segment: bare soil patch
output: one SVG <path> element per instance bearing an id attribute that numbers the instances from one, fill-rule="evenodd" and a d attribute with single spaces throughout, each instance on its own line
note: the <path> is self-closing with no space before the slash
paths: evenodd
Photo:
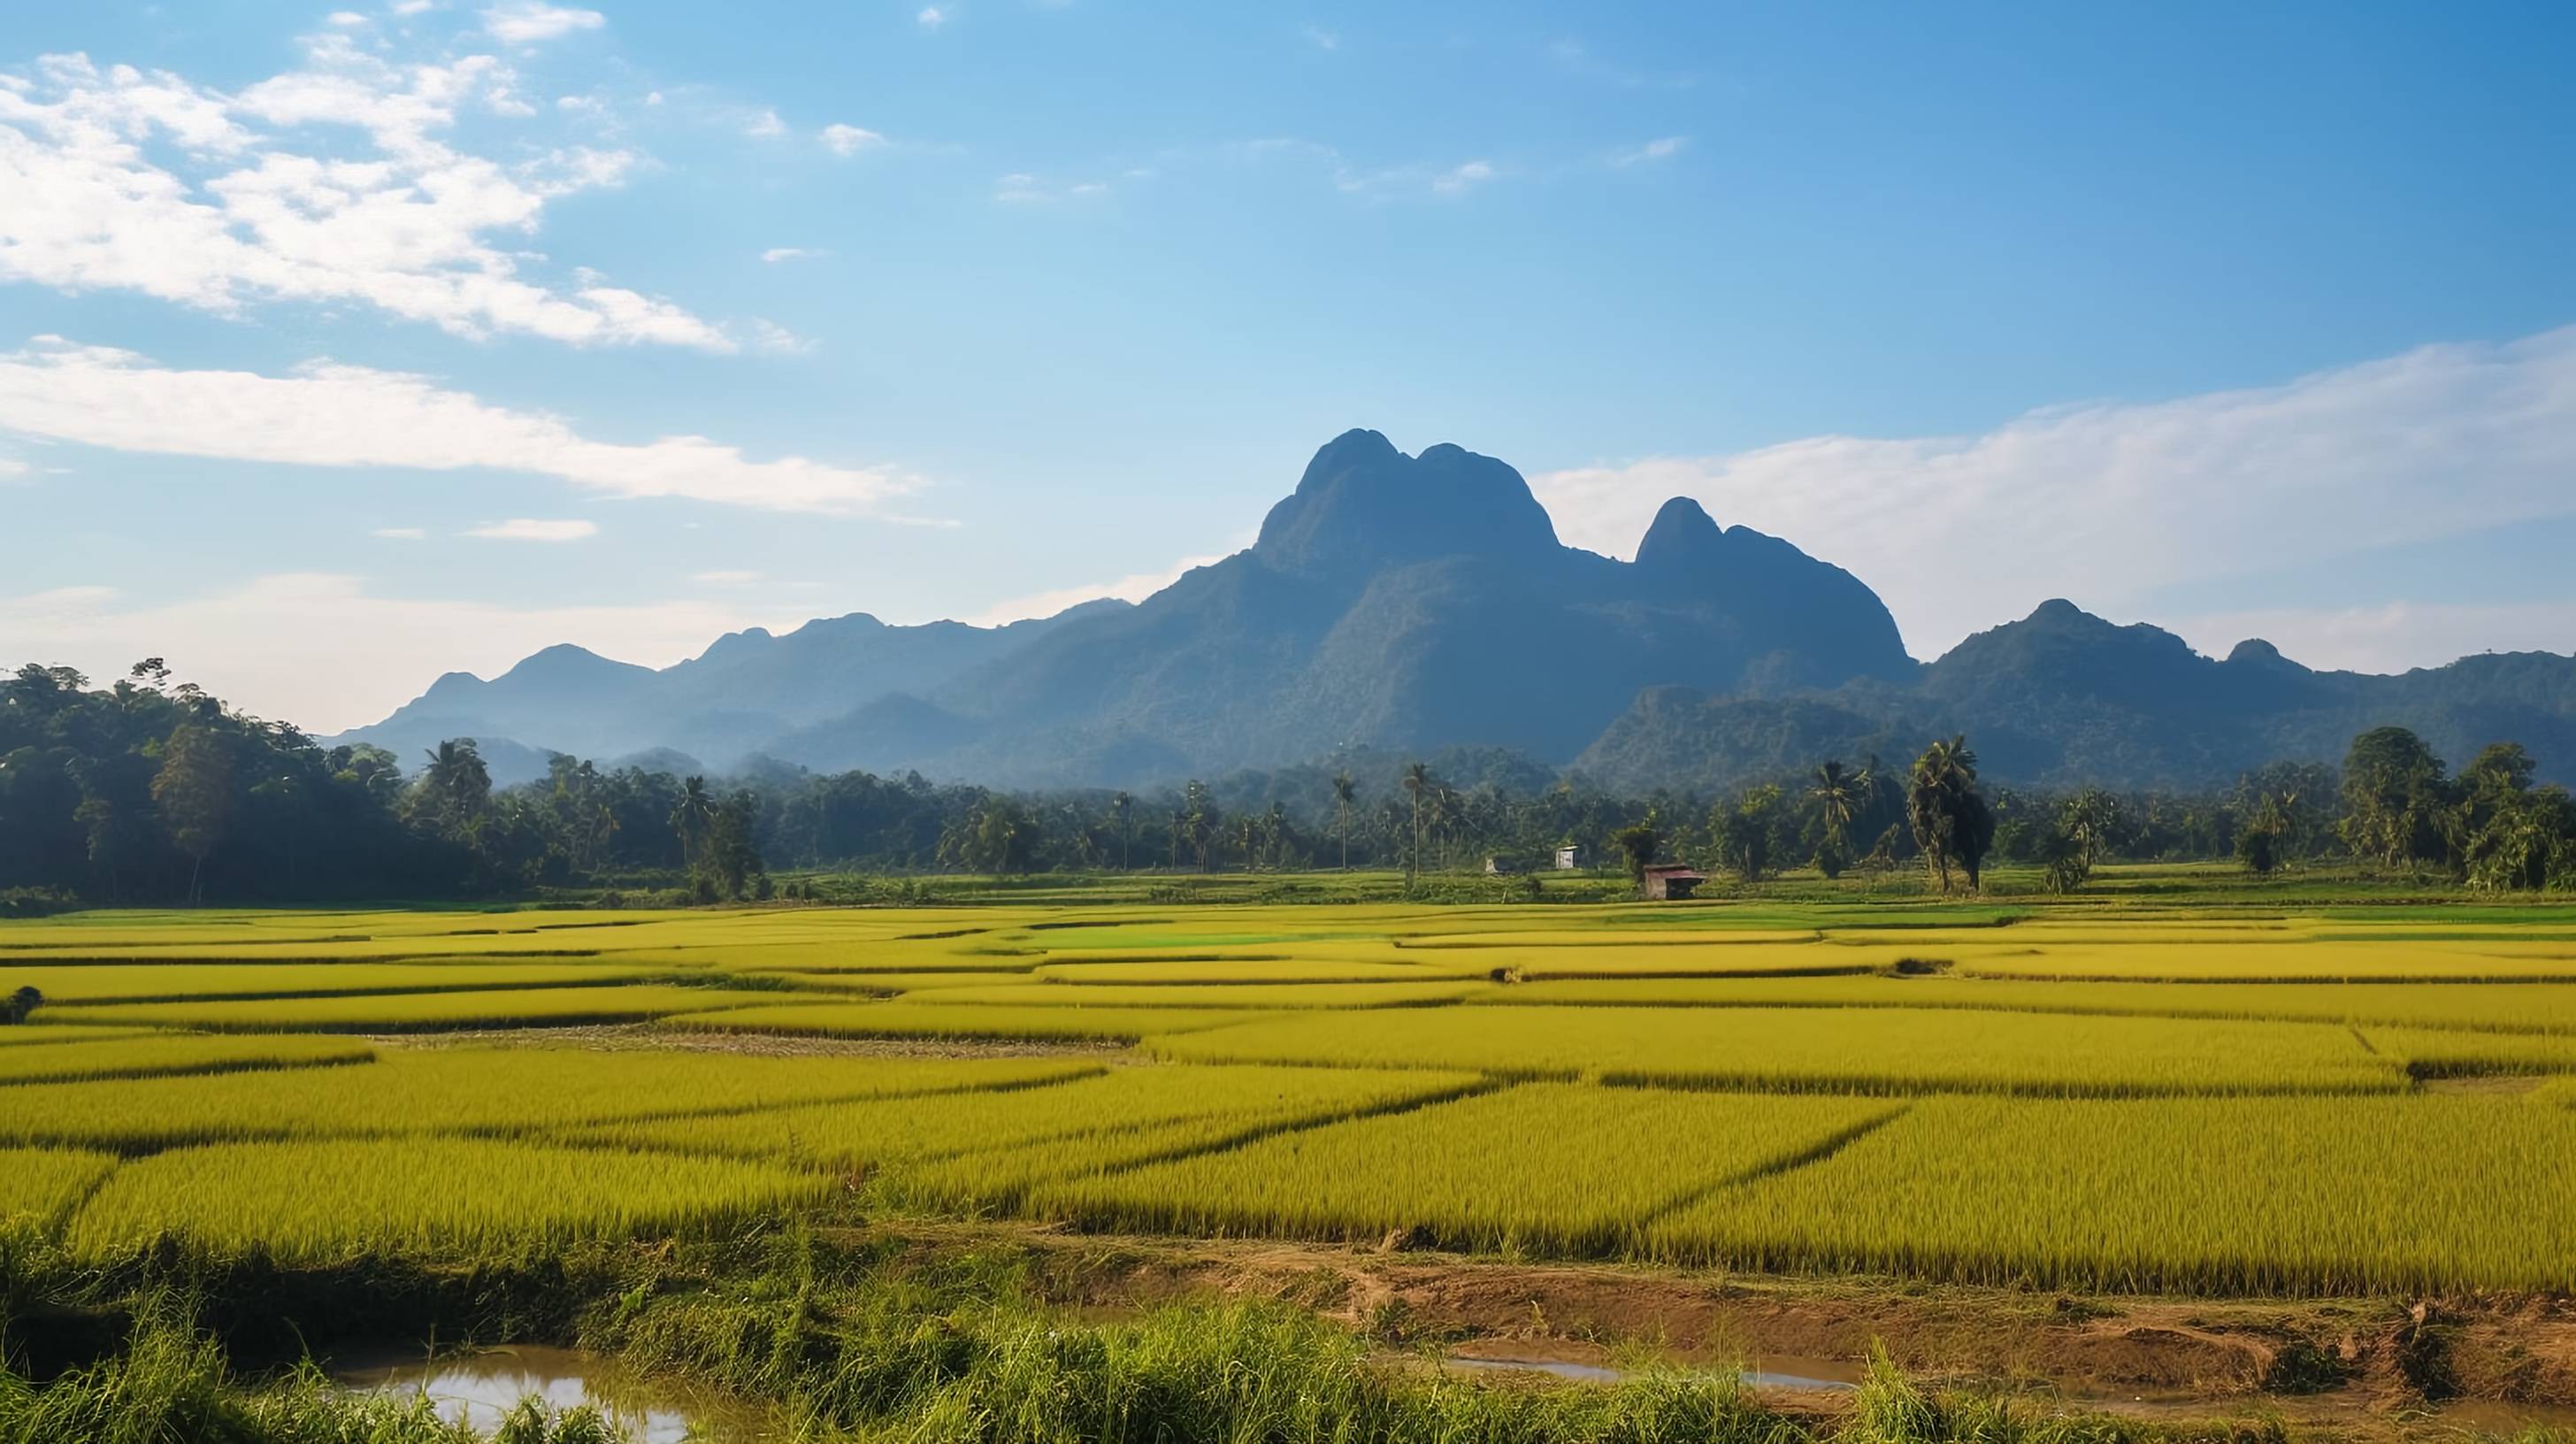
<path id="1" fill-rule="evenodd" d="M 2379 1437 L 2576 1424 L 2576 1298 L 2530 1297 L 2227 1300 L 2089 1295 L 1874 1279 L 1806 1279 L 1614 1264 L 1535 1263 L 1408 1251 L 1397 1238 L 1376 1247 L 1090 1235 L 1015 1224 L 936 1224 L 906 1219 L 900 1230 L 928 1250 L 968 1239 L 1026 1246 L 1053 1301 L 1091 1316 L 1110 1316 L 1193 1297 L 1266 1298 L 1297 1304 L 1364 1330 L 1406 1359 L 1446 1355 L 1618 1368 L 1656 1361 L 1836 1380 L 1856 1378 L 1877 1343 L 1907 1372 L 1937 1384 L 2018 1393 L 2046 1407 L 2092 1409 L 2179 1422 L 2260 1414 L 2332 1434 Z M 1847 1406 L 1837 1394 L 1800 1391 L 1783 1399 L 1799 1411 L 1832 1414 Z"/>

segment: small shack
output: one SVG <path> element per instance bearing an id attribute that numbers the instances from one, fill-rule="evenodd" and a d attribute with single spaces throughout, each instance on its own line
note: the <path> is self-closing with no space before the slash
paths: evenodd
<path id="1" fill-rule="evenodd" d="M 1569 844 L 1555 849 L 1554 858 L 1554 869 L 1560 871 L 1575 870 L 1580 867 L 1580 849 L 1578 845 Z"/>
<path id="2" fill-rule="evenodd" d="M 1645 867 L 1643 885 L 1644 897 L 1649 900 L 1685 900 L 1691 897 L 1696 887 L 1705 880 L 1705 874 L 1684 864 L 1662 864 Z"/>

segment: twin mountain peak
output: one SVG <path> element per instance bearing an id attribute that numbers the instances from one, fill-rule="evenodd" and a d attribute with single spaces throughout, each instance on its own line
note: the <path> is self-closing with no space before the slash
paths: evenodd
<path id="1" fill-rule="evenodd" d="M 345 735 L 414 758 L 443 737 L 475 736 L 500 781 L 543 773 L 546 752 L 727 772 L 764 758 L 826 772 L 856 767 L 1019 786 L 1139 786 L 1305 763 L 1361 748 L 1415 756 L 1457 746 L 1506 748 L 1621 789 L 1704 789 L 1799 768 L 1825 756 L 1906 755 L 1932 734 L 1970 731 L 1990 773 L 2023 781 L 2204 786 L 2275 757 L 2332 758 L 2362 725 L 2412 724 L 2455 759 L 2507 722 L 2548 768 L 2576 758 L 2576 662 L 2546 654 L 2480 657 L 2395 679 L 2311 672 L 2255 640 L 2214 662 L 2156 627 L 2114 625 L 2055 600 L 1924 665 L 1907 656 L 1893 618 L 1868 585 L 1782 539 L 1718 523 L 1687 497 L 1663 505 L 1629 563 L 1565 546 L 1522 476 L 1504 462 L 1443 443 L 1408 457 L 1376 431 L 1351 430 L 1322 447 L 1247 550 L 1191 572 L 1138 604 L 1102 600 L 1010 626 L 890 625 L 864 613 L 814 621 L 781 636 L 757 628 L 722 636 L 699 657 L 656 671 L 566 645 L 546 648 L 490 681 L 452 672 L 384 721 Z"/>

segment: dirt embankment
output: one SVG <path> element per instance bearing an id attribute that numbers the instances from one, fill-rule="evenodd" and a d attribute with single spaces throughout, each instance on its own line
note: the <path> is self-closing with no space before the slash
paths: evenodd
<path id="1" fill-rule="evenodd" d="M 1875 1345 L 1918 1379 L 2025 1393 L 2042 1402 L 2183 1420 L 2252 1412 L 2341 1434 L 2390 1435 L 2463 1426 L 2576 1425 L 2576 1298 L 2221 1300 L 2079 1295 L 1892 1281 L 1776 1278 L 1617 1265 L 1535 1264 L 1376 1248 L 1098 1236 L 994 1225 L 1035 1251 L 1047 1289 L 1064 1305 L 1108 1314 L 1191 1297 L 1267 1297 L 1297 1303 L 1372 1333 L 1396 1353 L 1617 1368 L 1655 1360 L 1760 1371 L 1828 1385 L 1856 1379 Z M 1830 1412 L 1834 1396 L 1817 1390 L 1796 1405 Z"/>

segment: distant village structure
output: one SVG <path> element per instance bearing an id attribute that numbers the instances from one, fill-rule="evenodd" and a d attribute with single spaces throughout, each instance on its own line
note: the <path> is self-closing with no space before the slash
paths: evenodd
<path id="1" fill-rule="evenodd" d="M 1486 856 L 1483 872 L 1490 876 L 1510 876 L 1549 868 L 1560 871 L 1578 870 L 1582 866 L 1579 845 L 1569 844 L 1555 848 L 1551 856 L 1541 858 L 1521 857 L 1500 854 Z"/>
<path id="2" fill-rule="evenodd" d="M 1644 871 L 1643 889 L 1646 900 L 1685 900 L 1690 898 L 1699 884 L 1707 879 L 1702 872 L 1683 864 L 1659 864 L 1648 866 Z"/>

